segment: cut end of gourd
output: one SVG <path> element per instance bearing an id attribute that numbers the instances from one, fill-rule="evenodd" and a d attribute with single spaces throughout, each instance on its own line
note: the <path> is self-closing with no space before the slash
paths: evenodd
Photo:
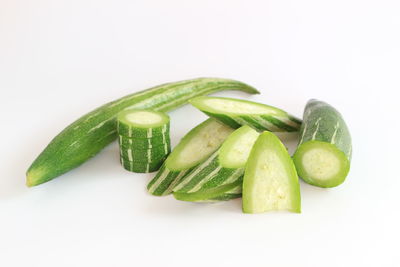
<path id="1" fill-rule="evenodd" d="M 137 111 L 139 112 L 130 113 L 126 115 L 126 119 L 131 122 L 136 124 L 147 125 L 151 125 L 156 123 L 160 123 L 162 120 L 162 119 L 159 115 L 154 113 L 155 112 L 143 111 Z"/>
<path id="2" fill-rule="evenodd" d="M 343 183 L 349 171 L 350 164 L 348 159 L 345 154 L 334 145 L 329 143 L 318 141 L 310 141 L 300 145 L 293 158 L 299 175 L 304 181 L 310 184 L 321 187 L 334 187 Z"/>
<path id="3" fill-rule="evenodd" d="M 123 111 L 118 114 L 118 119 L 121 123 L 125 123 L 133 127 L 144 128 L 154 127 L 161 126 L 165 124 L 169 123 L 169 116 L 161 112 L 154 111 L 150 110 L 128 110 Z"/>

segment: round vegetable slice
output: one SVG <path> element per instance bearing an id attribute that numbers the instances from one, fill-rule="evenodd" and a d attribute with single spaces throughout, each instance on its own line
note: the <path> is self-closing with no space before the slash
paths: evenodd
<path id="1" fill-rule="evenodd" d="M 165 140 L 165 134 L 169 134 L 170 120 L 169 116 L 165 113 L 148 110 L 126 110 L 118 114 L 117 119 L 117 123 L 118 135 L 130 138 L 148 138 L 146 139 L 159 138 L 163 135 Z"/>

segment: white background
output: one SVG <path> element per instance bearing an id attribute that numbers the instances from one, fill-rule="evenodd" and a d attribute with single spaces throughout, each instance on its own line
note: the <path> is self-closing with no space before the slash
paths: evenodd
<path id="1" fill-rule="evenodd" d="M 400 266 L 399 251 L 400 227 L 399 206 L 400 202 L 399 147 L 400 113 L 397 92 L 400 88 L 400 4 L 398 0 L 339 0 L 335 1 L 305 0 L 220 1 L 212 0 L 193 1 L 185 0 L 108 1 L 68 0 L 0 0 L 0 112 L 1 116 L 0 189 L 0 266 L 274 266 L 323 267 L 338 266 Z M 29 189 L 25 186 L 25 170 L 51 139 L 69 123 L 97 106 L 126 94 L 162 83 L 200 76 L 233 78 L 249 83 L 263 92 L 255 97 L 239 93 L 225 92 L 218 95 L 246 98 L 277 106 L 300 117 L 307 99 L 316 98 L 327 101 L 339 109 L 347 120 L 353 136 L 354 154 L 351 173 L 344 184 L 335 189 L 321 189 L 302 183 L 302 215 L 283 212 L 254 215 L 241 214 L 241 200 L 215 204 L 195 204 L 176 201 L 171 197 L 157 198 L 146 194 L 145 186 L 153 175 L 130 174 L 119 166 L 117 143 L 112 144 L 86 164 L 48 183 Z M 191 128 L 207 117 L 188 105 L 171 113 L 173 145 Z M 286 143 L 293 149 L 297 138 L 292 136 Z"/>

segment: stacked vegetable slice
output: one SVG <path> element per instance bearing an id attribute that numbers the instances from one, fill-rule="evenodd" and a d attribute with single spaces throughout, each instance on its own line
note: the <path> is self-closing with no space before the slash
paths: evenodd
<path id="1" fill-rule="evenodd" d="M 133 172 L 146 173 L 156 171 L 158 170 L 171 150 L 169 130 L 170 128 L 170 120 L 169 116 L 161 112 L 146 110 L 127 110 L 118 114 L 117 121 L 117 128 L 119 136 L 120 154 L 121 163 L 125 169 Z"/>

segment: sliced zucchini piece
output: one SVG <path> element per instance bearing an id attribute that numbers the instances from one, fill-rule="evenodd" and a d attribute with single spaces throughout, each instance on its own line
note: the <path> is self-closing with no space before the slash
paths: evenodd
<path id="1" fill-rule="evenodd" d="M 150 182 L 147 187 L 150 194 L 160 196 L 170 194 L 176 183 L 193 168 L 206 159 L 219 148 L 222 143 L 234 129 L 214 119 L 208 119 L 187 133 L 173 150 L 157 174 Z"/>
<path id="2" fill-rule="evenodd" d="M 251 149 L 259 134 L 257 131 L 248 126 L 243 126 L 236 130 L 228 137 L 219 150 L 215 152 L 212 156 L 195 168 L 187 175 L 174 187 L 173 191 L 183 193 L 195 193 L 193 192 L 208 190 L 221 185 L 233 183 L 237 180 L 242 178 L 244 171 L 244 167 L 247 161 Z"/>
<path id="3" fill-rule="evenodd" d="M 286 210 L 300 213 L 301 209 L 301 205 L 300 190 L 298 178 L 293 162 L 285 147 L 278 138 L 273 133 L 265 132 L 259 136 L 252 149 L 245 169 L 245 173 L 243 183 L 243 212 L 248 213 L 260 213 L 269 211 Z"/>
<path id="4" fill-rule="evenodd" d="M 266 130 L 274 132 L 292 132 L 300 130 L 301 121 L 295 117 L 280 109 L 263 104 L 239 99 L 219 97 L 196 97 L 188 102 L 204 113 L 221 121 L 234 128 L 238 128 L 243 125 L 248 125 L 259 131 L 264 131 Z"/>

